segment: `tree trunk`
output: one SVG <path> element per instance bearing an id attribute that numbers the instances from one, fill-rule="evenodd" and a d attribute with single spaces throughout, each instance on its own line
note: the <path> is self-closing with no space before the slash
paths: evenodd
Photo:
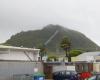
<path id="1" fill-rule="evenodd" d="M 68 58 L 68 62 L 71 62 L 71 56 L 68 50 L 66 52 L 66 57 Z"/>

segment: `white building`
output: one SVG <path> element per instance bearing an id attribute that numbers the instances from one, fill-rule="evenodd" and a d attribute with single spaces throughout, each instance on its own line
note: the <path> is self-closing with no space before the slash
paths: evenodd
<path id="1" fill-rule="evenodd" d="M 91 62 L 100 61 L 100 52 L 98 51 L 94 52 L 87 52 L 83 53 L 76 57 L 77 59 L 77 61 L 86 61 Z"/>
<path id="2" fill-rule="evenodd" d="M 40 49 L 28 48 L 15 47 L 11 46 L 6 46 L 0 45 L 0 60 L 18 60 L 31 61 L 29 60 L 34 61 L 38 61 L 39 55 L 39 53 Z"/>

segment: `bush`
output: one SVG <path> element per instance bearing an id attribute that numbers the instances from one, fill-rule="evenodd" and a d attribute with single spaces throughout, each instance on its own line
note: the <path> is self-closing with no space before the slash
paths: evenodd
<path id="1" fill-rule="evenodd" d="M 81 54 L 83 51 L 81 50 L 71 50 L 70 53 L 71 57 L 77 56 Z"/>
<path id="2" fill-rule="evenodd" d="M 53 61 L 58 61 L 58 58 L 55 56 L 52 56 L 48 57 L 47 61 L 52 61 L 53 58 L 55 60 Z"/>

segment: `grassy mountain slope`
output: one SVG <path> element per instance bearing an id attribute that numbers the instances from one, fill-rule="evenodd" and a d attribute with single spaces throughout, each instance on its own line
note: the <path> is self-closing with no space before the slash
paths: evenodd
<path id="1" fill-rule="evenodd" d="M 63 37 L 67 36 L 71 41 L 72 45 L 71 43 L 72 49 L 82 49 L 88 51 L 86 50 L 90 51 L 94 51 L 100 48 L 94 43 L 94 42 L 89 39 L 84 35 L 81 33 L 77 31 L 62 27 L 63 26 L 55 25 L 47 25 L 47 26 L 40 30 L 32 30 L 34 31 L 30 30 L 32 31 L 21 32 L 14 35 L 8 40 L 4 43 L 7 44 L 9 44 L 13 46 L 17 46 L 32 47 L 37 47 L 42 44 L 43 44 L 53 35 L 56 30 L 57 30 L 59 31 L 57 35 L 48 43 L 46 47 L 47 47 L 49 51 L 55 52 L 57 50 L 61 50 L 60 47 L 60 43 Z"/>

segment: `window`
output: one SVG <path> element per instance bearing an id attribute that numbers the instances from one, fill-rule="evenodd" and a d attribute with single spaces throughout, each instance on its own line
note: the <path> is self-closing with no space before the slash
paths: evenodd
<path id="1" fill-rule="evenodd" d="M 97 78 L 97 80 L 100 80 L 100 75 L 98 75 Z"/>
<path id="2" fill-rule="evenodd" d="M 88 71 L 88 64 L 84 64 L 83 67 L 83 71 Z"/>

